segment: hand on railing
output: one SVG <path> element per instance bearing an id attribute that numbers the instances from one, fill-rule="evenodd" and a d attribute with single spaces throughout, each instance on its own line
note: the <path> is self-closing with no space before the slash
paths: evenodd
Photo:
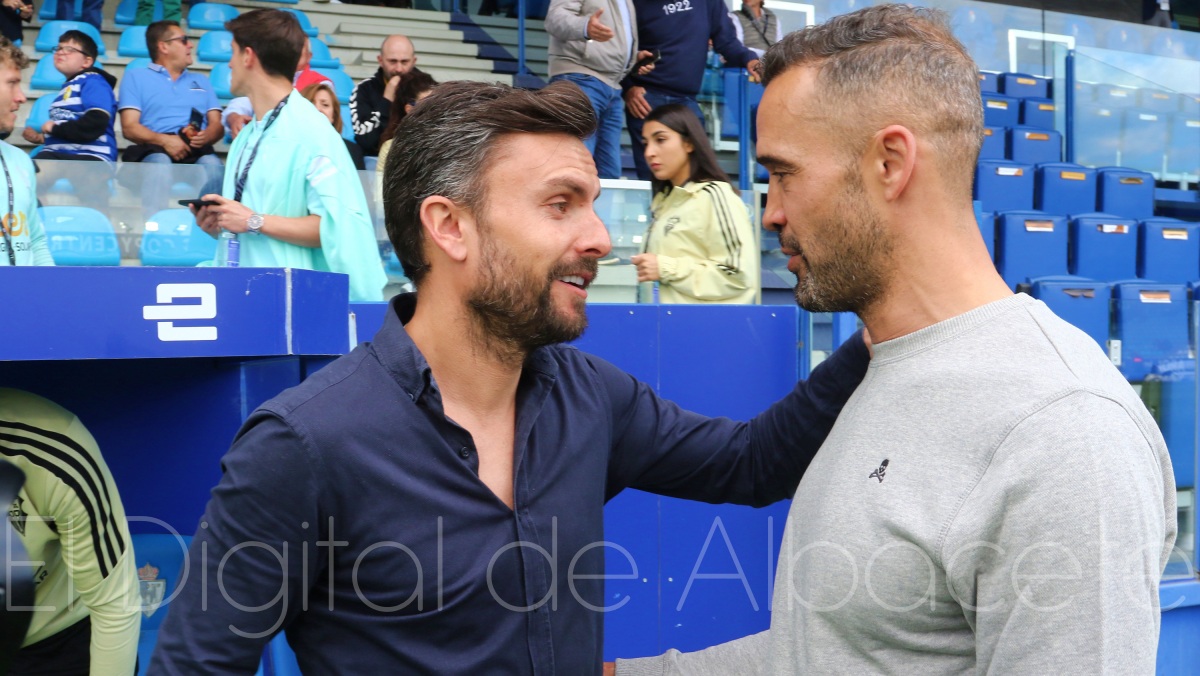
<path id="1" fill-rule="evenodd" d="M 750 82 L 754 83 L 758 83 L 761 81 L 762 69 L 762 61 L 756 59 L 749 62 L 746 67 L 749 77 Z"/>

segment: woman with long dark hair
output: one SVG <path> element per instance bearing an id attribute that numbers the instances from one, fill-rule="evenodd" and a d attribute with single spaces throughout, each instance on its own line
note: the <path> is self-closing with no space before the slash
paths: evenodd
<path id="1" fill-rule="evenodd" d="M 643 127 L 646 160 L 654 177 L 652 183 L 651 224 L 644 241 L 643 253 L 631 259 L 637 267 L 638 282 L 657 282 L 659 301 L 665 303 L 755 303 L 760 286 L 759 253 L 746 207 L 719 166 L 714 152 L 696 114 L 682 104 L 671 104 L 654 109 L 647 117 Z"/>

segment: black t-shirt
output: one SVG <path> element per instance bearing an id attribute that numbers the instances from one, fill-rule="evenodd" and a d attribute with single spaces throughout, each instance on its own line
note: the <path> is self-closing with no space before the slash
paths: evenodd
<path id="1" fill-rule="evenodd" d="M 21 18 L 20 13 L 6 6 L 0 6 L 0 34 L 14 42 L 23 39 L 23 22 Z M 28 0 L 24 0 L 24 4 L 32 8 L 32 3 Z"/>

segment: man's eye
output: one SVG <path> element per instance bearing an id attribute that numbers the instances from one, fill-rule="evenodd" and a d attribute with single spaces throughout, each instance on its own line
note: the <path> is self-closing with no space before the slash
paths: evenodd
<path id="1" fill-rule="evenodd" d="M 557 210 L 561 213 L 565 213 L 568 207 L 568 203 L 564 201 L 562 202 L 555 202 L 548 205 L 552 208 Z"/>

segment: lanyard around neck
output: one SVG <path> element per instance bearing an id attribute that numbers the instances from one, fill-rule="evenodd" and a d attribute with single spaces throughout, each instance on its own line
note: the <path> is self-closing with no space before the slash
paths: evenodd
<path id="1" fill-rule="evenodd" d="M 260 146 L 266 133 L 279 116 L 288 99 L 284 97 L 266 119 L 265 123 L 248 156 L 236 176 L 234 201 L 240 202 L 244 191 L 250 168 L 256 158 Z"/>
<path id="2" fill-rule="evenodd" d="M 8 210 L 3 223 L 0 223 L 0 231 L 3 231 L 4 240 L 6 245 L 8 258 L 11 266 L 16 266 L 15 254 L 11 231 L 13 223 L 16 219 L 15 212 L 15 195 L 11 175 L 2 151 L 0 151 L 0 166 L 2 166 L 7 185 L 8 206 Z"/>

